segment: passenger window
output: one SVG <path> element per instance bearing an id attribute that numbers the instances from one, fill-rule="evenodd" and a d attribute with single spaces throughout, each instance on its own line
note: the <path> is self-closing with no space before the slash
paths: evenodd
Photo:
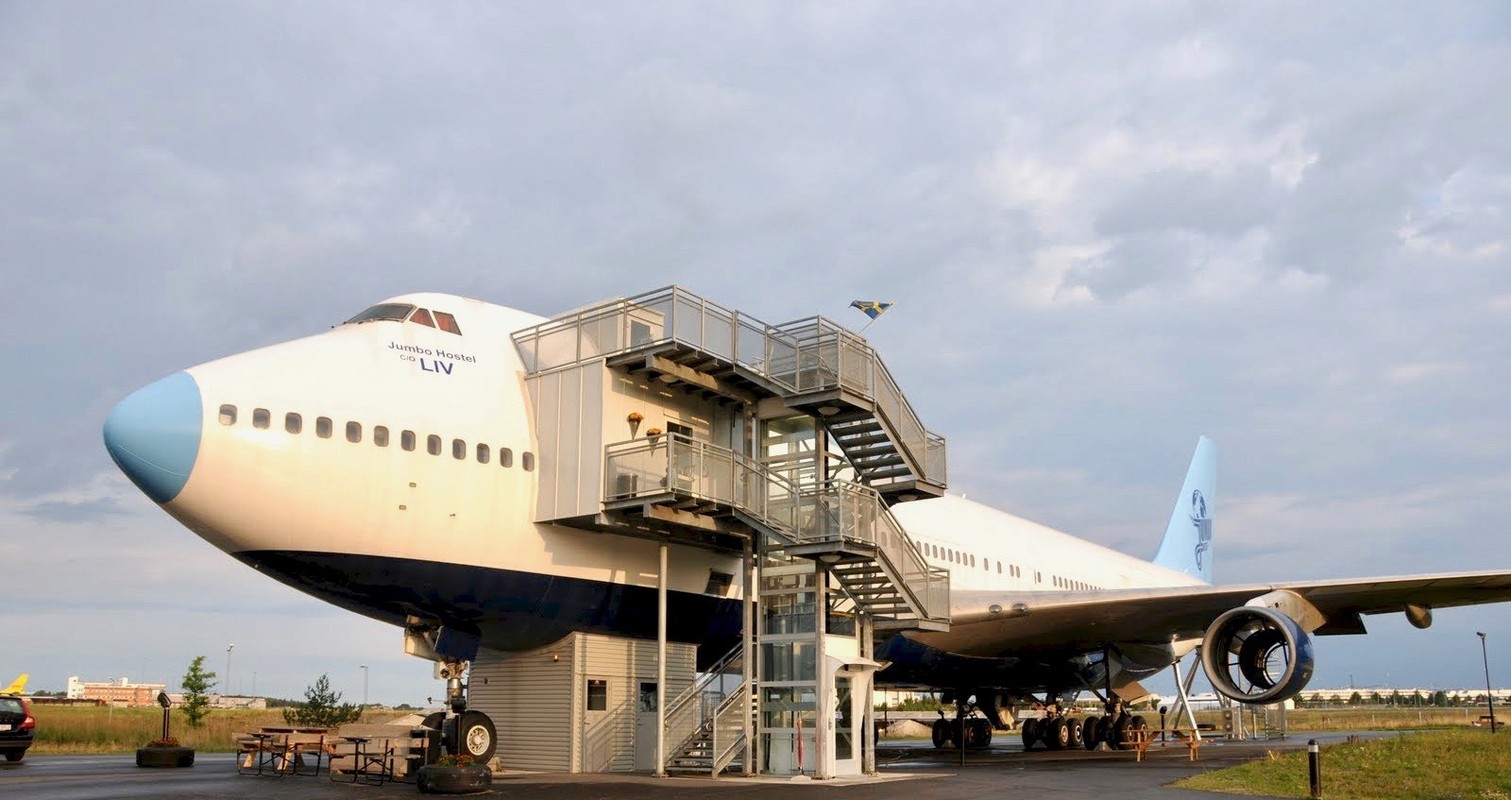
<path id="1" fill-rule="evenodd" d="M 302 415 L 291 412 L 286 414 L 285 419 L 285 431 L 291 434 L 299 434 L 302 430 Z"/>
<path id="2" fill-rule="evenodd" d="M 253 424 L 256 429 L 267 429 L 270 424 L 270 413 L 268 409 L 262 408 L 254 408 Z"/>
<path id="3" fill-rule="evenodd" d="M 321 438 L 330 438 L 333 428 L 333 424 L 330 418 L 321 416 L 316 419 L 316 435 Z"/>
<path id="4" fill-rule="evenodd" d="M 345 433 L 347 441 L 353 443 L 359 443 L 362 438 L 362 427 L 361 423 L 353 421 L 347 421 L 345 428 Z"/>
<path id="5" fill-rule="evenodd" d="M 453 315 L 444 312 L 436 311 L 434 315 L 437 326 L 442 330 L 452 334 L 461 335 L 460 329 Z"/>
<path id="6" fill-rule="evenodd" d="M 409 321 L 430 327 L 436 327 L 430 315 L 429 311 L 423 308 L 417 308 L 411 316 Z"/>
<path id="7" fill-rule="evenodd" d="M 416 444 L 416 436 L 414 432 L 410 430 L 403 430 L 401 434 L 401 446 L 404 451 L 414 451 Z"/>
<path id="8" fill-rule="evenodd" d="M 467 458 L 467 447 L 464 441 L 460 439 L 454 439 L 452 443 L 452 454 L 454 459 L 463 460 Z"/>
<path id="9" fill-rule="evenodd" d="M 442 450 L 442 439 L 437 435 L 429 435 L 427 438 L 427 452 L 431 455 L 435 456 L 440 454 Z"/>
<path id="10" fill-rule="evenodd" d="M 969 565 L 970 567 L 974 567 L 976 564 L 976 558 L 974 554 L 970 554 L 968 557 Z"/>
<path id="11" fill-rule="evenodd" d="M 511 448 L 499 448 L 499 464 L 504 468 L 510 468 L 513 464 L 513 456 Z"/>
<path id="12" fill-rule="evenodd" d="M 489 446 L 485 444 L 479 443 L 476 447 L 476 457 L 478 462 L 485 464 L 489 463 L 491 456 L 491 450 Z"/>
<path id="13" fill-rule="evenodd" d="M 229 426 L 235 424 L 237 417 L 237 406 L 230 404 L 222 404 L 219 410 L 219 420 L 220 424 Z"/>
<path id="14" fill-rule="evenodd" d="M 532 471 L 535 467 L 535 457 L 533 453 L 529 452 L 524 452 L 521 458 L 522 468 L 526 471 Z"/>
<path id="15" fill-rule="evenodd" d="M 373 441 L 376 446 L 381 447 L 387 447 L 389 443 L 389 431 L 387 427 L 379 425 L 373 427 Z"/>

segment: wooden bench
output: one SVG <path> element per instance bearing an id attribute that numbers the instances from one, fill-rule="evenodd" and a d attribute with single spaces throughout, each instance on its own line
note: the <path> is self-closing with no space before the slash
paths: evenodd
<path id="1" fill-rule="evenodd" d="M 324 737 L 324 750 L 329 759 L 329 771 L 332 780 L 340 780 L 338 773 L 351 782 L 361 781 L 375 783 L 405 780 L 424 763 L 428 741 L 425 730 L 409 726 L 366 724 L 344 725 L 337 731 Z"/>
<path id="2" fill-rule="evenodd" d="M 234 740 L 238 747 L 237 764 L 239 773 L 259 775 L 314 775 L 319 773 L 324 750 L 326 730 L 322 728 L 266 727 L 261 730 L 237 735 Z M 306 761 L 305 755 L 314 755 L 314 769 L 307 773 L 303 771 Z"/>

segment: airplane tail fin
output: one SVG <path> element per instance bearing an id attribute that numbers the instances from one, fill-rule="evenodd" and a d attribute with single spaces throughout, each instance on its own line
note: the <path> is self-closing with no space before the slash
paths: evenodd
<path id="1" fill-rule="evenodd" d="M 1208 583 L 1212 581 L 1212 518 L 1216 497 L 1215 483 L 1216 445 L 1205 436 L 1200 436 L 1190 466 L 1163 539 L 1153 560 L 1155 564 L 1190 575 Z"/>
<path id="2" fill-rule="evenodd" d="M 21 673 L 9 686 L 2 691 L 0 691 L 0 695 L 22 695 L 25 691 L 25 686 L 29 678 L 29 674 L 25 673 Z"/>

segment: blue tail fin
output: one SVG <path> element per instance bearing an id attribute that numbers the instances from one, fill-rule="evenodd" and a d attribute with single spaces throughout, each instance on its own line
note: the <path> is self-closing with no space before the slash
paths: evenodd
<path id="1" fill-rule="evenodd" d="M 1211 440 L 1202 435 L 1198 441 L 1190 466 L 1163 539 L 1153 560 L 1155 564 L 1190 575 L 1208 583 L 1212 581 L 1212 553 L 1213 514 L 1216 498 L 1215 484 L 1216 446 Z"/>

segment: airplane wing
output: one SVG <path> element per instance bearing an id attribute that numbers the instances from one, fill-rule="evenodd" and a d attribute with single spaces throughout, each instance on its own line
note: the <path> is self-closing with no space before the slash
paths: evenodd
<path id="1" fill-rule="evenodd" d="M 1204 585 L 1089 592 L 1044 592 L 958 591 L 953 593 L 951 631 L 908 633 L 909 638 L 950 652 L 985 657 L 1021 656 L 1036 653 L 1088 652 L 1110 642 L 1161 644 L 1175 640 L 1199 638 L 1216 616 L 1274 590 L 1289 590 L 1302 596 L 1328 619 L 1316 635 L 1364 633 L 1361 615 L 1401 612 L 1408 603 L 1435 608 L 1511 601 L 1511 573 L 1475 572 L 1309 582 L 1216 586 Z"/>

